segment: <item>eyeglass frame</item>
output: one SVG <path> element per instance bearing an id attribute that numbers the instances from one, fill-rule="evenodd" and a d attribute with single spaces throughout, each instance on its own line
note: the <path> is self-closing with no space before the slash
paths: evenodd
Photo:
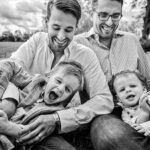
<path id="1" fill-rule="evenodd" d="M 122 13 L 115 13 L 111 15 L 107 14 L 109 13 L 104 12 L 100 12 L 94 11 L 96 12 L 98 17 L 100 21 L 107 21 L 111 16 L 111 19 L 113 22 L 120 21 L 121 17 L 122 17 Z M 100 16 L 101 13 L 105 13 L 109 16 L 106 17 L 106 19 L 101 19 Z M 112 16 L 116 14 L 119 14 L 118 19 L 114 19 Z"/>

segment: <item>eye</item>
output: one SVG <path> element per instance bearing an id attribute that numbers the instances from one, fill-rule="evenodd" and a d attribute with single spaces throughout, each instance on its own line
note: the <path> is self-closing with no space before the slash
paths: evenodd
<path id="1" fill-rule="evenodd" d="M 59 85 L 60 84 L 63 82 L 59 79 L 56 79 L 56 81 Z"/>
<path id="2" fill-rule="evenodd" d="M 71 89 L 69 87 L 65 87 L 65 91 L 68 93 L 71 93 Z"/>
<path id="3" fill-rule="evenodd" d="M 101 12 L 97 15 L 100 16 L 101 18 L 105 18 L 108 17 L 108 13 L 104 12 Z"/>
<path id="4" fill-rule="evenodd" d="M 65 29 L 65 32 L 70 33 L 74 30 L 71 28 L 72 29 L 68 28 L 70 29 Z"/>
<path id="5" fill-rule="evenodd" d="M 53 28 L 54 30 L 59 31 L 61 29 L 59 28 L 55 28 L 57 27 Z"/>
<path id="6" fill-rule="evenodd" d="M 134 88 L 135 87 L 137 86 L 135 85 L 130 85 L 130 87 Z"/>
<path id="7" fill-rule="evenodd" d="M 112 15 L 113 20 L 114 19 L 118 19 L 121 15 L 120 13 L 116 13 Z"/>
<path id="8" fill-rule="evenodd" d="M 124 88 L 123 88 L 118 91 L 122 92 L 126 89 Z"/>
<path id="9" fill-rule="evenodd" d="M 56 25 L 53 25 L 53 29 L 57 31 L 61 30 L 60 29 L 60 27 Z"/>

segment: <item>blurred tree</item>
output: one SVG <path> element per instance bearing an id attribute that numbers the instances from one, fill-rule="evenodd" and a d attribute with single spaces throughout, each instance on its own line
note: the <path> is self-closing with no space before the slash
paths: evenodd
<path id="1" fill-rule="evenodd" d="M 148 39 L 149 38 L 150 40 L 149 34 L 150 36 L 150 0 L 147 0 L 146 13 L 145 17 L 144 18 L 144 27 L 143 34 L 143 38 Z"/>
<path id="2" fill-rule="evenodd" d="M 18 42 L 23 41 L 23 37 L 21 31 L 19 30 L 15 30 L 14 34 L 15 42 Z"/>
<path id="3" fill-rule="evenodd" d="M 12 33 L 13 32 L 7 31 L 6 31 L 2 32 L 1 42 L 2 41 L 15 41 L 15 39 Z"/>
<path id="4" fill-rule="evenodd" d="M 23 41 L 25 41 L 29 39 L 30 35 L 31 34 L 25 33 L 23 35 Z"/>

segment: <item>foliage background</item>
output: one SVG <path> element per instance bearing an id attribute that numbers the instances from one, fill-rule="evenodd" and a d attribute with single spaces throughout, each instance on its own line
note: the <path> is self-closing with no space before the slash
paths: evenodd
<path id="1" fill-rule="evenodd" d="M 131 32 L 136 34 L 139 38 L 143 37 L 146 39 L 150 38 L 149 37 L 149 27 L 150 29 L 149 20 L 149 15 L 150 13 L 148 8 L 147 5 L 149 2 L 149 0 L 124 0 L 123 9 L 123 16 L 121 19 L 119 27 L 120 30 Z M 78 0 L 81 5 L 82 9 L 82 17 L 79 24 L 78 30 L 76 34 L 84 32 L 89 30 L 92 26 L 92 12 L 91 1 L 93 0 Z M 46 29 L 44 18 L 45 19 L 43 16 L 43 28 L 37 30 L 31 33 L 23 33 L 23 34 L 18 30 L 17 30 L 13 33 L 10 32 L 12 31 L 5 31 L 2 33 L 2 37 L 0 37 L 0 41 L 26 41 L 30 36 L 36 32 L 41 31 L 45 31 Z M 43 13 L 46 13 L 46 11 L 43 11 Z M 146 15 L 147 13 L 147 17 Z"/>
<path id="2" fill-rule="evenodd" d="M 123 9 L 123 16 L 120 22 L 120 24 L 119 29 L 125 31 L 131 32 L 136 34 L 139 38 L 142 37 L 143 28 L 144 24 L 144 19 L 146 12 L 147 0 L 124 0 Z M 92 20 L 91 14 L 92 16 L 91 9 L 91 0 L 79 0 L 80 3 L 82 7 L 82 18 L 80 22 L 78 33 L 80 33 L 89 30 L 89 29 L 92 25 Z"/>

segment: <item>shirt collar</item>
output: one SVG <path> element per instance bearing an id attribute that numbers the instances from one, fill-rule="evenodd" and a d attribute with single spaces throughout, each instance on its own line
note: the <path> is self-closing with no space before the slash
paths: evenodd
<path id="1" fill-rule="evenodd" d="M 103 44 L 104 43 L 99 42 L 99 34 L 95 32 L 97 31 L 94 31 L 94 28 L 92 28 L 87 32 L 85 34 L 86 39 L 87 38 L 91 38 L 95 40 L 99 46 L 100 46 L 106 49 L 106 50 L 110 49 Z M 112 41 L 112 45 L 115 43 L 116 39 L 124 35 L 122 31 L 117 30 L 114 35 Z"/>
<path id="2" fill-rule="evenodd" d="M 99 34 L 94 31 L 94 28 L 92 28 L 85 34 L 85 38 L 86 36 L 87 38 L 89 37 L 96 38 L 94 37 L 98 38 L 99 35 L 97 35 Z M 114 34 L 113 38 L 115 38 L 115 39 L 121 36 L 123 36 L 123 32 L 119 30 L 116 30 L 115 34 Z"/>

